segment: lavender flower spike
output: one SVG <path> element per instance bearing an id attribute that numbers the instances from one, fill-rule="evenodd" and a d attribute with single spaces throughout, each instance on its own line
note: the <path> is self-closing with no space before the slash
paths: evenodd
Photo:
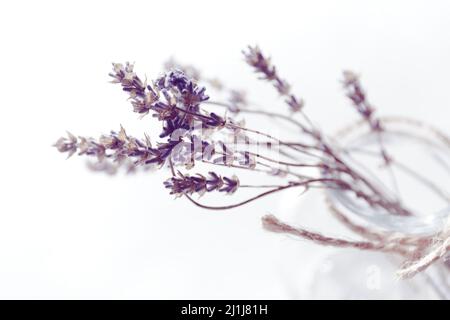
<path id="1" fill-rule="evenodd" d="M 304 104 L 303 100 L 296 97 L 291 93 L 291 86 L 283 79 L 279 76 L 277 72 L 276 67 L 271 64 L 270 58 L 264 56 L 258 46 L 253 47 L 249 46 L 247 51 L 243 51 L 244 56 L 247 63 L 254 68 L 256 73 L 262 74 L 262 79 L 269 81 L 273 85 L 280 95 L 284 97 L 286 102 L 290 108 L 292 112 L 298 112 L 303 108 Z"/>
<path id="2" fill-rule="evenodd" d="M 134 71 L 134 65 L 126 61 L 125 65 L 120 63 L 113 63 L 113 71 L 109 75 L 113 78 L 112 83 L 120 83 L 124 91 L 129 93 L 134 112 L 146 115 L 151 110 L 153 106 L 159 99 L 159 94 L 149 85 L 148 85 L 139 78 Z"/>
<path id="3" fill-rule="evenodd" d="M 195 176 L 184 175 L 180 172 L 176 175 L 164 182 L 165 187 L 171 190 L 170 194 L 175 194 L 176 196 L 189 195 L 196 193 L 202 195 L 207 192 L 217 191 L 232 194 L 239 188 L 239 179 L 235 176 L 230 178 L 224 177 L 223 178 L 214 172 L 209 172 L 209 177 L 206 177 L 200 174 L 196 174 Z"/>
<path id="4" fill-rule="evenodd" d="M 127 159 L 134 159 L 134 164 L 139 165 L 151 163 L 163 163 L 166 159 L 161 157 L 162 150 L 153 148 L 147 135 L 144 141 L 137 139 L 126 134 L 125 130 L 121 127 L 120 132 L 110 131 L 112 133 L 103 135 L 98 140 L 88 137 L 77 137 L 72 134 L 68 133 L 68 138 L 63 137 L 59 139 L 54 145 L 60 152 L 69 154 L 69 157 L 78 151 L 78 155 L 85 155 L 97 157 L 98 161 L 102 161 L 105 157 L 118 162 Z"/>
<path id="5" fill-rule="evenodd" d="M 377 131 L 382 131 L 382 127 L 380 121 L 374 115 L 375 110 L 373 106 L 367 101 L 367 98 L 359 80 L 359 77 L 353 72 L 348 70 L 343 72 L 343 85 L 347 92 L 347 97 L 350 99 L 357 110 L 361 115 L 369 124 L 372 130 Z"/>

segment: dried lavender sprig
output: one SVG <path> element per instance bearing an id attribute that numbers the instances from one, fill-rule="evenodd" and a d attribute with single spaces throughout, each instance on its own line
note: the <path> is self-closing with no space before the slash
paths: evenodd
<path id="1" fill-rule="evenodd" d="M 380 150 L 380 155 L 383 160 L 385 165 L 387 168 L 398 198 L 400 194 L 397 179 L 390 165 L 393 159 L 384 146 L 381 133 L 385 131 L 379 118 L 375 117 L 375 108 L 368 102 L 366 94 L 360 82 L 359 76 L 353 72 L 348 70 L 343 72 L 343 83 L 344 87 L 347 91 L 347 96 L 352 102 L 356 109 L 361 115 L 365 121 L 369 124 L 370 128 L 376 133 Z"/>
<path id="2" fill-rule="evenodd" d="M 177 61 L 173 57 L 164 63 L 164 69 L 168 72 L 172 70 L 177 69 L 183 71 L 187 76 L 192 78 L 199 82 L 203 82 L 207 84 L 211 87 L 219 91 L 225 92 L 228 96 L 228 100 L 229 104 L 226 106 L 230 112 L 235 114 L 240 112 L 241 108 L 247 106 L 248 104 L 245 91 L 231 88 L 227 88 L 223 82 L 217 78 L 210 78 L 203 76 L 201 72 L 195 67 L 191 65 L 182 64 Z"/>
<path id="3" fill-rule="evenodd" d="M 138 77 L 134 71 L 134 66 L 128 62 L 124 65 L 119 63 L 113 63 L 113 72 L 109 75 L 114 79 L 112 83 L 120 83 L 124 91 L 128 92 L 135 112 L 145 115 L 152 111 L 154 112 L 154 117 L 163 122 L 163 130 L 159 137 L 166 137 L 178 130 L 190 130 L 194 127 L 200 124 L 205 128 L 221 128 L 225 123 L 225 119 L 213 113 L 207 114 L 203 114 L 199 107 L 200 104 L 210 98 L 205 94 L 205 88 L 198 86 L 194 79 L 190 78 L 180 70 L 171 70 L 156 80 L 153 86 L 142 80 Z"/>
<path id="4" fill-rule="evenodd" d="M 179 137 L 175 140 L 170 139 L 164 143 L 157 143 L 156 147 L 152 147 L 149 137 L 146 134 L 145 141 L 137 139 L 126 134 L 125 130 L 122 127 L 118 133 L 112 130 L 110 134 L 103 135 L 98 139 L 87 137 L 77 137 L 68 132 L 68 137 L 63 137 L 58 140 L 55 145 L 60 152 L 68 153 L 69 157 L 79 150 L 79 155 L 85 155 L 94 156 L 101 160 L 108 158 L 120 162 L 129 159 L 134 159 L 136 164 L 148 164 L 155 163 L 161 165 L 171 156 L 175 164 L 180 164 L 185 165 L 189 168 L 193 167 L 197 160 L 218 165 L 235 166 L 234 162 L 237 161 L 243 168 L 254 169 L 257 164 L 252 154 L 247 151 L 232 151 L 221 141 L 212 141 L 210 142 L 203 140 L 196 135 L 189 133 Z"/>
<path id="5" fill-rule="evenodd" d="M 95 156 L 100 161 L 106 158 L 111 158 L 115 161 L 121 162 L 124 159 L 131 158 L 135 159 L 135 164 L 139 164 L 158 163 L 161 151 L 157 148 L 153 148 L 147 135 L 144 141 L 127 135 L 122 126 L 119 132 L 111 131 L 111 134 L 104 134 L 98 140 L 88 137 L 77 137 L 69 132 L 67 137 L 61 137 L 54 145 L 61 153 L 68 153 L 68 158 L 77 152 L 81 155 Z"/>
<path id="6" fill-rule="evenodd" d="M 290 93 L 290 87 L 285 80 L 282 80 L 278 75 L 275 67 L 271 64 L 270 59 L 264 56 L 258 46 L 254 47 L 249 46 L 247 51 L 243 51 L 248 64 L 254 68 L 256 72 L 263 75 L 263 79 L 270 81 L 281 95 L 291 97 L 287 102 L 294 111 L 298 111 L 310 127 L 308 128 L 298 121 L 298 124 L 302 131 L 310 137 L 321 147 L 323 152 L 337 160 L 337 156 L 333 149 L 325 140 L 321 131 L 317 129 L 307 115 L 302 111 L 303 107 L 303 101 L 296 98 Z M 297 103 L 297 101 L 301 101 L 301 103 Z M 295 105 L 293 108 L 291 104 Z"/>
<path id="7" fill-rule="evenodd" d="M 164 143 L 158 143 L 156 147 L 153 147 L 148 136 L 146 134 L 144 141 L 128 135 L 122 126 L 119 132 L 111 131 L 111 134 L 104 134 L 98 139 L 87 137 L 77 137 L 69 132 L 67 137 L 61 137 L 54 145 L 61 153 L 67 153 L 69 157 L 78 152 L 79 155 L 95 156 L 100 161 L 107 157 L 114 161 L 121 162 L 127 159 L 133 159 L 135 165 L 141 165 L 152 164 L 163 165 L 170 156 L 176 156 L 178 159 L 184 156 L 182 164 L 187 164 L 187 161 L 193 161 L 199 157 L 206 159 L 210 159 L 215 153 L 213 146 L 194 135 L 181 137 L 177 140 L 170 140 Z"/>
<path id="8" fill-rule="evenodd" d="M 226 177 L 222 177 L 214 172 L 210 172 L 208 177 L 198 173 L 192 176 L 183 174 L 179 171 L 177 175 L 170 178 L 164 182 L 165 187 L 171 190 L 170 194 L 173 194 L 178 196 L 187 195 L 191 195 L 195 193 L 202 195 L 207 192 L 217 191 L 232 194 L 239 188 L 239 180 L 236 175 L 230 178 Z"/>
<path id="9" fill-rule="evenodd" d="M 264 56 L 258 46 L 248 46 L 247 51 L 243 51 L 244 56 L 247 63 L 254 68 L 257 73 L 261 74 L 263 78 L 271 83 L 280 95 L 284 97 L 286 102 L 290 108 L 290 111 L 297 112 L 303 109 L 304 103 L 303 99 L 298 98 L 291 93 L 291 87 L 289 83 L 285 80 L 281 78 L 277 72 L 276 67 L 271 63 L 270 58 Z"/>
<path id="10" fill-rule="evenodd" d="M 380 120 L 374 115 L 376 109 L 368 102 L 366 94 L 360 82 L 359 76 L 351 71 L 347 70 L 343 72 L 343 78 L 342 82 L 344 87 L 347 91 L 346 96 L 351 100 L 353 104 L 356 109 L 367 122 L 370 126 L 372 130 L 377 131 L 384 131 Z"/>
<path id="11" fill-rule="evenodd" d="M 147 81 L 143 81 L 138 77 L 134 71 L 134 65 L 128 62 L 124 64 L 118 63 L 113 63 L 113 71 L 109 75 L 113 78 L 112 83 L 119 83 L 125 92 L 128 92 L 133 107 L 133 111 L 142 114 L 147 114 L 151 110 L 153 105 L 160 100 L 159 94 Z"/>

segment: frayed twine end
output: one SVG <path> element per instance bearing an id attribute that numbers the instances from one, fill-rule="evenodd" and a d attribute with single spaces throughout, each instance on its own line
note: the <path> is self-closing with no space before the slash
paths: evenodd
<path id="1" fill-rule="evenodd" d="M 262 225 L 264 229 L 271 232 L 280 233 L 286 232 L 286 228 L 284 224 L 273 215 L 269 214 L 262 217 Z"/>

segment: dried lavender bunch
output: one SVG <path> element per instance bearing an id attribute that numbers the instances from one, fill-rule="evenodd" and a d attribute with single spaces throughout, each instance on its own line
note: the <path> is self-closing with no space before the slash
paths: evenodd
<path id="1" fill-rule="evenodd" d="M 78 137 L 70 133 L 56 142 L 55 147 L 69 157 L 76 153 L 96 158 L 100 168 L 115 168 L 120 166 L 168 169 L 170 176 L 163 184 L 176 197 L 185 197 L 199 207 L 212 210 L 226 210 L 242 206 L 267 196 L 292 188 L 301 188 L 305 191 L 314 188 L 335 189 L 353 196 L 356 201 L 377 210 L 382 214 L 401 216 L 410 216 L 416 213 L 400 202 L 384 187 L 356 168 L 343 157 L 345 150 L 335 145 L 307 116 L 303 110 L 304 101 L 291 93 L 291 86 L 279 74 L 277 69 L 258 47 L 250 47 L 243 52 L 245 60 L 263 80 L 271 83 L 275 90 L 285 101 L 287 114 L 279 109 L 259 109 L 252 106 L 242 91 L 227 88 L 222 82 L 205 77 L 193 66 L 182 66 L 172 60 L 166 64 L 166 72 L 150 83 L 142 79 L 135 73 L 133 64 L 114 63 L 111 75 L 113 83 L 119 84 L 127 94 L 135 112 L 143 116 L 149 114 L 161 123 L 161 131 L 156 134 L 156 144 L 152 144 L 149 134 L 140 139 L 129 136 L 122 127 L 118 132 L 113 131 L 96 139 L 88 137 Z M 334 207 L 330 208 L 335 217 L 357 234 L 364 237 L 365 241 L 352 241 L 324 235 L 288 225 L 271 216 L 263 217 L 264 228 L 274 232 L 289 233 L 325 245 L 391 252 L 401 255 L 412 262 L 401 272 L 402 276 L 412 276 L 448 253 L 448 231 L 444 230 L 433 237 L 421 237 L 381 232 L 359 225 Z M 380 151 L 387 165 L 393 160 L 388 156 L 381 139 L 382 123 L 374 114 L 374 107 L 368 102 L 357 75 L 347 71 L 344 75 L 344 87 L 354 106 L 368 124 L 370 129 L 380 136 Z M 299 130 L 298 139 L 293 142 L 247 126 L 238 116 L 251 115 L 281 120 Z M 193 199 L 194 194 L 201 196 L 212 192 L 231 195 L 240 192 L 255 192 L 241 202 L 212 205 Z M 255 175 L 265 175 L 269 184 L 254 184 L 241 182 L 237 174 L 226 176 L 219 174 L 219 169 L 242 171 Z M 211 99 L 204 86 L 199 83 L 208 84 L 229 94 L 226 100 Z M 183 171 L 202 166 L 215 166 L 214 170 L 208 169 L 207 174 L 197 173 L 193 175 Z M 440 241 L 438 246 L 435 242 L 436 236 Z"/>

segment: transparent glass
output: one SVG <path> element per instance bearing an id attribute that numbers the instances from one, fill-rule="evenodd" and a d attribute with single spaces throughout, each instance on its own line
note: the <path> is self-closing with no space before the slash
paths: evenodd
<path id="1" fill-rule="evenodd" d="M 397 118 L 393 118 L 382 121 L 386 129 L 379 134 L 370 131 L 362 124 L 354 126 L 342 132 L 337 136 L 338 142 L 347 152 L 342 154 L 346 161 L 376 184 L 390 196 L 412 211 L 415 215 L 407 216 L 394 215 L 382 209 L 370 207 L 365 203 L 354 198 L 350 193 L 337 190 L 327 190 L 328 195 L 334 205 L 348 214 L 373 226 L 392 231 L 398 231 L 409 234 L 426 234 L 435 232 L 443 227 L 450 214 L 450 148 L 450 142 L 444 134 L 433 128 L 416 121 Z M 380 140 L 386 152 L 393 161 L 389 166 L 385 165 L 380 150 Z"/>
<path id="2" fill-rule="evenodd" d="M 382 120 L 386 130 L 379 135 L 371 131 L 362 123 L 347 128 L 334 137 L 336 144 L 342 146 L 342 157 L 362 174 L 366 176 L 389 195 L 392 199 L 396 199 L 413 212 L 413 216 L 404 216 L 392 215 L 384 210 L 371 207 L 361 200 L 354 197 L 349 193 L 338 190 L 326 190 L 326 196 L 331 204 L 353 220 L 372 228 L 412 235 L 424 235 L 433 233 L 442 229 L 450 216 L 450 171 L 450 140 L 446 135 L 431 127 L 416 121 L 399 118 L 387 118 Z M 441 261 L 409 280 L 397 280 L 394 273 L 403 260 L 393 256 L 381 253 L 365 252 L 354 250 L 333 250 L 315 263 L 315 271 L 308 294 L 310 298 L 349 299 L 347 298 L 368 299 L 450 299 L 450 262 Z M 387 167 L 380 152 L 380 140 L 389 157 L 395 160 Z"/>

